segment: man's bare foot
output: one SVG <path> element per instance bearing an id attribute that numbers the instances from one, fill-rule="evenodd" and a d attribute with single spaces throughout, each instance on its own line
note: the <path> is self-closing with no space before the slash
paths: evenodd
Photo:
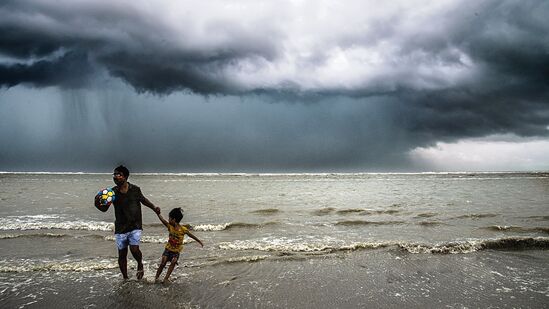
<path id="1" fill-rule="evenodd" d="M 140 280 L 141 279 L 143 278 L 144 274 L 143 266 L 141 263 L 139 266 L 138 264 L 138 269 L 136 274 L 136 278 Z"/>

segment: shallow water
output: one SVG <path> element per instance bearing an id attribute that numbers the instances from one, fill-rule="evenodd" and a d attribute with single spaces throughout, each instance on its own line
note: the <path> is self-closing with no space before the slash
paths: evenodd
<path id="1" fill-rule="evenodd" d="M 113 234 L 114 212 L 101 213 L 92 206 L 93 195 L 101 188 L 113 185 L 108 174 L 6 174 L 0 174 L 0 306 L 4 308 L 33 307 L 112 307 L 164 305 L 169 308 L 190 307 L 341 307 L 464 307 L 546 307 L 549 302 L 549 210 L 549 177 L 541 173 L 423 174 L 294 174 L 276 175 L 160 174 L 132 175 L 129 181 L 140 186 L 145 195 L 167 214 L 172 207 L 184 207 L 184 221 L 205 244 L 203 249 L 189 239 L 169 285 L 152 284 L 152 278 L 168 234 L 151 210 L 144 207 L 144 228 L 142 248 L 146 269 L 145 281 L 122 281 L 118 272 Z M 129 266 L 135 268 L 135 262 L 130 258 Z"/>

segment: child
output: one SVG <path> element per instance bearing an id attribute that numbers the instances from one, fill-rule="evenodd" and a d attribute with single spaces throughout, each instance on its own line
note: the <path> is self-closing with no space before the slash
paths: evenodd
<path id="1" fill-rule="evenodd" d="M 162 223 L 168 228 L 169 234 L 169 240 L 165 247 L 165 251 L 163 252 L 161 262 L 157 271 L 155 279 L 155 282 L 158 282 L 158 279 L 168 261 L 170 261 L 170 265 L 164 278 L 164 283 L 169 282 L 169 277 L 178 261 L 179 255 L 183 248 L 183 241 L 185 234 L 189 235 L 193 239 L 199 243 L 203 248 L 203 243 L 189 231 L 186 227 L 179 224 L 183 217 L 182 208 L 173 208 L 169 214 L 169 221 L 166 221 L 158 212 L 158 216 Z"/>

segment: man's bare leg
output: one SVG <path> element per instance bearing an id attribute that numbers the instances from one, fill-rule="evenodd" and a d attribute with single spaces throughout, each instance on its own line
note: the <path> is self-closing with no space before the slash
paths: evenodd
<path id="1" fill-rule="evenodd" d="M 119 267 L 124 279 L 128 279 L 127 270 L 127 254 L 128 250 L 126 247 L 125 249 L 119 250 L 118 251 L 118 261 Z"/>
<path id="2" fill-rule="evenodd" d="M 132 254 L 133 258 L 134 257 L 138 264 L 137 271 L 136 275 L 137 279 L 142 279 L 144 275 L 144 270 L 142 260 L 142 254 L 140 250 L 138 245 L 130 245 L 130 250 Z"/>

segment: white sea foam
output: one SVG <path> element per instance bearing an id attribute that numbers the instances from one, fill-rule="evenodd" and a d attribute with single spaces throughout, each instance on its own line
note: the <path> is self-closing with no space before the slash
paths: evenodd
<path id="1" fill-rule="evenodd" d="M 324 242 L 320 241 L 316 242 L 300 241 L 288 241 L 283 239 L 277 240 L 271 239 L 269 240 L 264 239 L 260 240 L 253 240 L 228 242 L 220 243 L 218 248 L 225 250 L 252 250 L 274 252 L 325 252 L 348 251 L 353 251 L 361 249 L 374 249 L 386 247 L 392 245 L 396 245 L 396 242 L 355 242 L 348 244 L 337 243 L 332 241 Z"/>
<path id="2" fill-rule="evenodd" d="M 141 241 L 143 243 L 157 243 L 162 244 L 166 243 L 168 239 L 168 235 L 162 236 L 148 236 L 144 235 L 146 236 L 142 236 Z M 115 236 L 113 235 L 109 235 L 104 237 L 104 239 L 109 241 L 113 241 L 115 240 Z M 193 242 L 194 240 L 190 238 L 185 237 L 184 242 L 182 243 L 187 244 Z"/>
<path id="3" fill-rule="evenodd" d="M 193 225 L 192 228 L 193 230 L 198 231 L 219 231 L 227 229 L 231 224 L 232 223 L 225 223 L 221 224 L 203 224 Z"/>
<path id="4" fill-rule="evenodd" d="M 6 231 L 11 230 L 37 230 L 50 229 L 73 230 L 107 231 L 111 231 L 114 230 L 114 224 L 102 221 L 67 220 L 67 219 L 57 215 L 38 215 L 36 216 L 12 216 L 0 218 L 0 230 Z"/>
<path id="5" fill-rule="evenodd" d="M 431 244 L 403 243 L 405 242 L 397 243 L 399 247 L 411 253 L 433 253 L 448 254 L 469 253 L 487 249 L 500 250 L 512 250 L 535 249 L 545 249 L 549 248 L 549 237 L 503 237 L 505 238 L 489 239 L 474 239 L 443 243 L 430 245 Z"/>
<path id="6" fill-rule="evenodd" d="M 64 234 L 44 233 L 42 234 L 4 234 L 0 235 L 0 239 L 11 239 L 23 237 L 46 237 L 57 238 L 67 236 Z"/>
<path id="7" fill-rule="evenodd" d="M 328 238 L 316 240 L 299 239 L 277 238 L 268 237 L 256 240 L 239 240 L 231 242 L 224 242 L 219 244 L 219 248 L 225 250 L 251 250 L 275 252 L 325 252 L 352 251 L 364 249 L 374 249 L 390 247 L 398 248 L 414 254 L 459 254 L 470 253 L 486 249 L 501 250 L 544 249 L 549 248 L 549 237 L 511 237 L 495 239 L 475 239 L 433 244 L 423 244 L 399 241 L 365 242 L 359 242 L 345 243 Z"/>
<path id="8" fill-rule="evenodd" d="M 225 250 L 253 250 L 264 251 L 287 252 L 315 252 L 331 250 L 337 247 L 336 241 L 332 238 L 326 238 L 317 240 L 299 239 L 292 239 L 281 237 L 282 238 L 268 237 L 257 240 L 238 240 L 231 242 L 223 242 L 219 244 L 219 248 Z"/>
<path id="9" fill-rule="evenodd" d="M 254 262 L 264 260 L 270 257 L 268 256 L 270 255 L 255 255 L 251 256 L 247 256 L 232 258 L 228 259 L 229 264 L 230 263 L 247 262 Z"/>
<path id="10" fill-rule="evenodd" d="M 47 261 L 25 260 L 19 260 L 15 261 L 11 260 L 0 260 L 0 272 L 37 272 L 58 271 L 77 272 L 92 271 L 113 269 L 118 268 L 118 263 L 113 260 L 53 260 Z"/>

